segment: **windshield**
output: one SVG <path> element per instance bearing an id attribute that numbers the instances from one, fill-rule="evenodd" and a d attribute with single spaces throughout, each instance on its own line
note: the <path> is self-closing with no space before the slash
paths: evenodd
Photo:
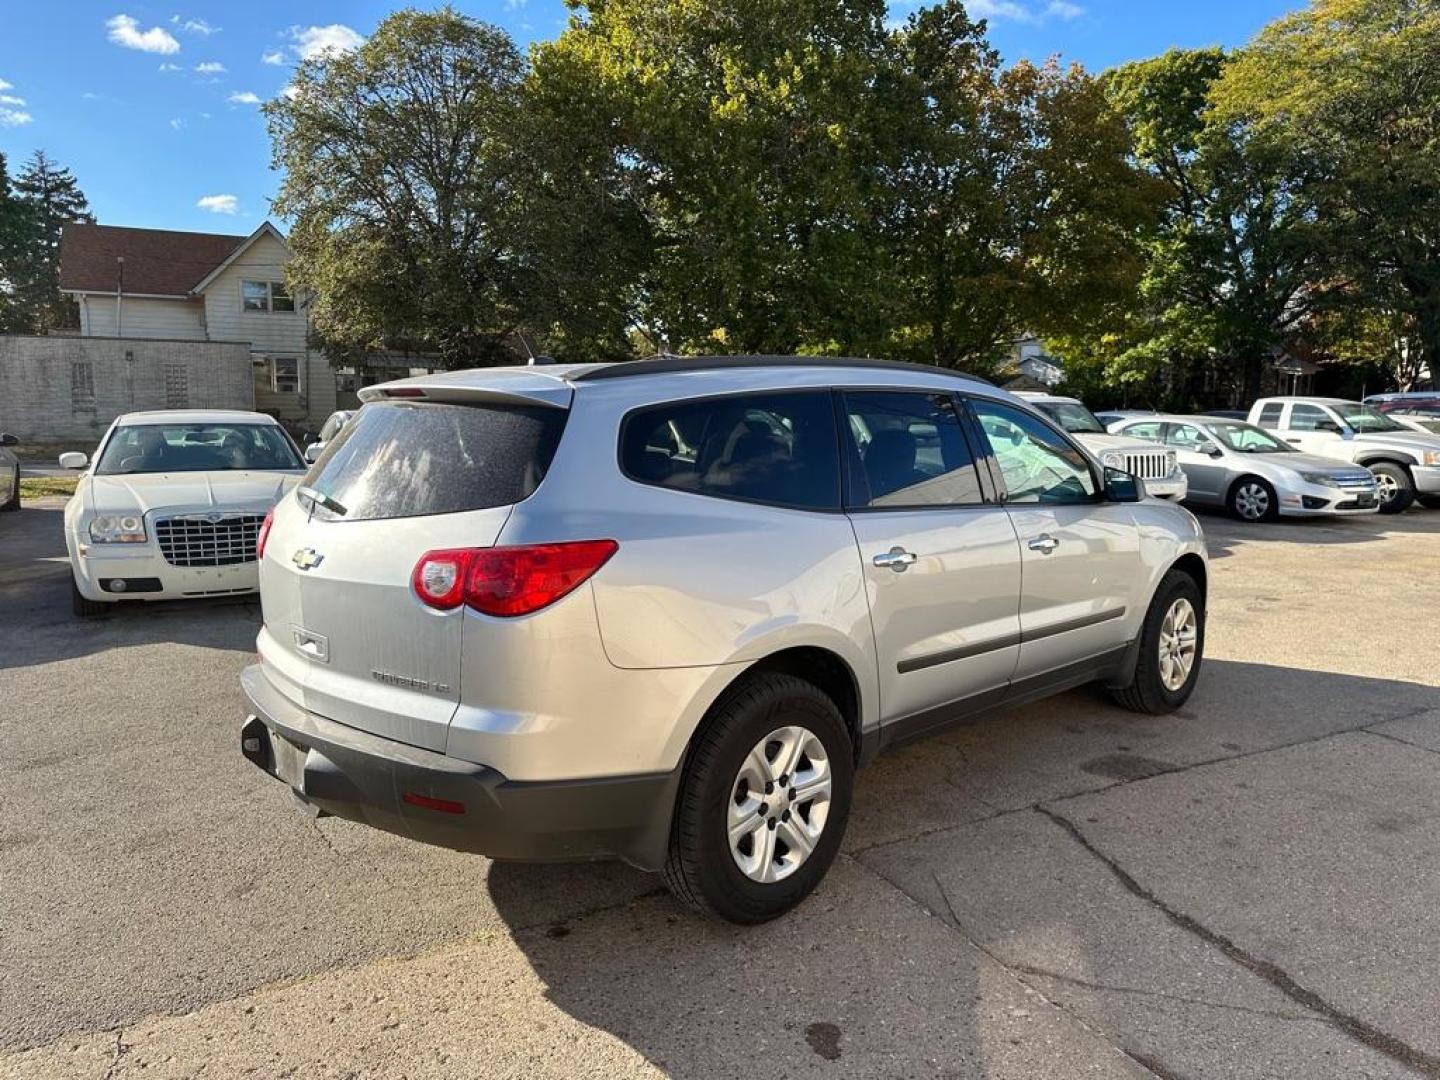
<path id="1" fill-rule="evenodd" d="M 96 467 L 97 474 L 103 475 L 236 470 L 299 470 L 305 467 L 282 429 L 275 425 L 234 423 L 167 424 L 128 425 L 118 428 L 108 441 Z"/>
<path id="2" fill-rule="evenodd" d="M 1247 423 L 1235 422 L 1212 422 L 1207 425 L 1211 432 L 1226 446 L 1233 450 L 1244 453 L 1260 453 L 1295 452 L 1295 448 L 1272 437 L 1268 432 Z"/>
<path id="3" fill-rule="evenodd" d="M 1337 405 L 1337 410 L 1346 424 L 1358 433 L 1401 431 L 1407 430 L 1403 426 L 1372 407 L 1352 402 L 1344 402 Z"/>
<path id="4" fill-rule="evenodd" d="M 1104 434 L 1106 429 L 1094 415 L 1083 405 L 1073 402 L 1035 402 L 1036 406 L 1046 414 L 1068 433 L 1076 434 L 1083 433 L 1095 433 Z"/>

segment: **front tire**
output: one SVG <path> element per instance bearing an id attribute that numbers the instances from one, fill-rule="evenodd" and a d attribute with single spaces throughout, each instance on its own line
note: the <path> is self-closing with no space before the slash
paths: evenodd
<path id="1" fill-rule="evenodd" d="M 72 611 L 74 615 L 81 617 L 90 617 L 104 614 L 110 606 L 103 602 L 91 600 L 84 596 L 72 576 Z"/>
<path id="2" fill-rule="evenodd" d="M 1377 480 L 1377 494 L 1380 502 L 1379 514 L 1393 514 L 1402 512 L 1410 507 L 1416 496 L 1414 485 L 1407 469 L 1403 466 L 1390 462 L 1378 462 L 1368 467 Z"/>
<path id="3" fill-rule="evenodd" d="M 7 502 L 0 506 L 0 512 L 13 512 L 21 510 L 21 487 L 19 470 L 17 469 L 14 475 L 12 489 L 10 496 Z"/>
<path id="4" fill-rule="evenodd" d="M 1203 657 L 1205 620 L 1204 597 L 1194 578 L 1180 570 L 1171 570 L 1165 575 L 1155 593 L 1142 626 L 1138 660 L 1129 685 L 1111 688 L 1112 697 L 1121 706 L 1135 712 L 1159 715 L 1179 709 L 1193 692 Z"/>
<path id="5" fill-rule="evenodd" d="M 692 751 L 677 802 L 664 878 L 674 895 L 693 908 L 733 923 L 754 924 L 775 918 L 799 904 L 822 879 L 839 850 L 849 813 L 854 775 L 854 744 L 835 703 L 813 684 L 787 674 L 763 673 L 746 678 L 721 700 Z"/>
<path id="6" fill-rule="evenodd" d="M 1279 512 L 1278 498 L 1275 489 L 1269 482 L 1254 476 L 1245 476 L 1236 481 L 1232 487 L 1227 502 L 1230 513 L 1236 518 L 1249 522 L 1266 522 L 1276 520 Z"/>

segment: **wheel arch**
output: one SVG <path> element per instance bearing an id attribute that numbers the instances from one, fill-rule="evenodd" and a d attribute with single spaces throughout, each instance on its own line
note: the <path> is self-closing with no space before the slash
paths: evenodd
<path id="1" fill-rule="evenodd" d="M 1187 552 L 1175 560 L 1167 571 L 1178 571 L 1184 573 L 1195 581 L 1200 591 L 1202 602 L 1208 603 L 1208 567 L 1204 559 L 1199 555 L 1193 552 Z"/>
<path id="2" fill-rule="evenodd" d="M 1392 451 L 1379 451 L 1357 457 L 1355 463 L 1363 467 L 1368 468 L 1377 464 L 1390 464 L 1398 466 L 1408 471 L 1418 463 L 1412 459 L 1408 459 L 1402 454 Z"/>

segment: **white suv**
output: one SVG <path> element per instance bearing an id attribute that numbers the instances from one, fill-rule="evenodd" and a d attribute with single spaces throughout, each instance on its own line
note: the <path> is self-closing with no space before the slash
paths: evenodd
<path id="1" fill-rule="evenodd" d="M 1041 411 L 1099 457 L 1103 465 L 1131 473 L 1143 479 L 1146 494 L 1175 501 L 1183 501 L 1188 495 L 1188 479 L 1173 450 L 1156 446 L 1145 441 L 1109 433 L 1097 417 L 1078 399 L 1031 391 L 1018 391 L 1017 395 Z"/>
<path id="2" fill-rule="evenodd" d="M 1129 708 L 1158 713 L 1178 708 L 1194 687 L 1203 653 L 1207 563 L 1199 524 L 1184 508 L 1142 497 L 1135 477 L 1102 467 L 1056 426 L 1009 394 L 942 369 L 856 360 L 667 357 L 617 364 L 491 369 L 420 377 L 362 390 L 366 403 L 261 530 L 261 660 L 241 677 L 253 711 L 242 726 L 242 753 L 321 810 L 422 840 L 504 859 L 620 858 L 665 877 L 681 898 L 731 921 L 760 922 L 797 904 L 822 877 L 842 842 L 856 769 L 881 750 L 979 712 L 1100 680 Z"/>

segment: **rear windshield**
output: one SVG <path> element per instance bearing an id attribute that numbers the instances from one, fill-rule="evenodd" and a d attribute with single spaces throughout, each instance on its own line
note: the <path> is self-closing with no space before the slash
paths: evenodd
<path id="1" fill-rule="evenodd" d="M 530 496 L 542 481 L 556 451 L 567 415 L 566 410 L 539 406 L 384 402 L 366 404 L 327 446 L 303 484 L 325 497 L 314 508 L 321 517 L 348 520 L 368 520 L 445 514 L 513 504 Z"/>

